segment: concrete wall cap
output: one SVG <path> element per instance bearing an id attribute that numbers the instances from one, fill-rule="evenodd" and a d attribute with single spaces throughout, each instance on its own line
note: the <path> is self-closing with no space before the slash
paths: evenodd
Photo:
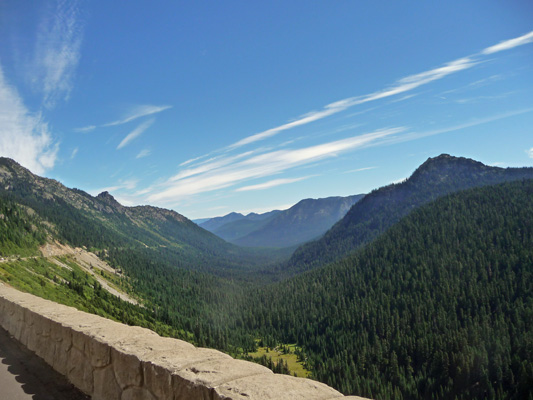
<path id="1" fill-rule="evenodd" d="M 266 374 L 247 377 L 223 384 L 216 388 L 216 392 L 223 398 L 230 398 L 234 400 L 306 400 L 310 399 L 319 400 L 325 400 L 337 397 L 342 399 L 343 395 L 341 393 L 326 385 L 309 379 L 299 378 L 286 375 L 272 374 Z"/>

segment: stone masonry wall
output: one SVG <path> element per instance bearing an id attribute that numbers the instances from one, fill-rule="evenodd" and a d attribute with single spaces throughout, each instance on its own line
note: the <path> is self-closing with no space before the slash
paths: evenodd
<path id="1" fill-rule="evenodd" d="M 239 400 L 280 399 L 295 400 L 362 399 L 358 397 L 345 397 L 334 389 L 312 380 L 276 374 L 264 367 L 253 363 L 234 359 L 219 351 L 196 347 L 184 341 L 162 337 L 147 329 L 129 326 L 24 293 L 0 283 L 0 325 L 30 350 L 34 352 L 86 394 L 97 400 L 203 400 L 232 399 Z"/>

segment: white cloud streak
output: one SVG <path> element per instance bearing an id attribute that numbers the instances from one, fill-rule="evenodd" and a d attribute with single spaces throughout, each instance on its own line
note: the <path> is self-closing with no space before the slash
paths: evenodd
<path id="1" fill-rule="evenodd" d="M 407 133 L 400 135 L 395 134 L 406 131 L 404 127 L 380 130 L 362 135 L 314 146 L 299 149 L 271 151 L 263 154 L 250 156 L 250 152 L 220 160 L 214 160 L 203 165 L 201 170 L 194 167 L 183 171 L 166 182 L 163 189 L 159 190 L 153 187 L 141 193 L 148 194 L 147 198 L 149 202 L 175 203 L 196 194 L 227 188 L 246 181 L 282 173 L 293 168 L 310 164 L 326 159 L 331 158 L 348 151 L 381 145 L 388 145 L 455 131 L 526 113 L 533 112 L 533 107 L 509 112 L 485 118 L 476 119 L 457 125 L 431 131 Z M 366 167 L 346 172 L 357 172 L 377 168 L 375 167 Z M 260 189 L 262 184 L 257 184 L 249 187 Z M 243 159 L 234 164 L 234 159 Z"/>
<path id="2" fill-rule="evenodd" d="M 402 132 L 405 128 L 391 128 L 309 147 L 290 150 L 276 150 L 253 156 L 250 152 L 207 163 L 199 168 L 193 168 L 182 171 L 177 175 L 168 180 L 165 188 L 148 196 L 148 202 L 175 202 L 192 195 L 216 190 L 229 187 L 248 180 L 274 175 L 293 168 L 336 156 L 347 151 L 362 148 L 392 135 Z"/>
<path id="3" fill-rule="evenodd" d="M 37 37 L 32 78 L 33 83 L 43 91 L 43 103 L 47 108 L 51 108 L 61 99 L 67 100 L 72 89 L 74 74 L 79 61 L 82 38 L 82 28 L 79 22 L 79 6 L 77 1 L 57 0 L 54 12 L 40 24 Z"/>
<path id="4" fill-rule="evenodd" d="M 378 167 L 373 166 L 371 167 L 367 167 L 361 168 L 345 171 L 345 173 L 351 173 L 360 172 L 368 170 L 376 169 Z"/>
<path id="5" fill-rule="evenodd" d="M 152 186 L 137 193 L 145 195 L 148 202 L 174 204 L 197 194 L 218 190 L 241 184 L 246 181 L 263 178 L 282 173 L 293 168 L 311 165 L 345 152 L 367 147 L 391 144 L 462 129 L 530 111 L 520 110 L 479 120 L 475 120 L 447 128 L 423 132 L 413 132 L 400 135 L 395 134 L 405 131 L 405 128 L 385 129 L 349 138 L 298 149 L 285 149 L 278 145 L 275 149 L 256 149 L 236 155 L 229 155 L 230 152 L 244 146 L 262 141 L 294 128 L 301 127 L 342 112 L 352 107 L 399 95 L 403 95 L 398 101 L 405 100 L 416 95 L 409 92 L 420 87 L 454 74 L 472 68 L 482 62 L 484 56 L 532 42 L 532 33 L 485 49 L 479 53 L 452 61 L 435 68 L 399 79 L 389 87 L 365 95 L 347 98 L 328 104 L 319 110 L 312 111 L 282 125 L 246 137 L 224 148 L 181 163 L 179 172 L 164 183 Z M 258 190 L 285 183 L 286 179 L 282 178 L 243 187 L 235 191 Z M 363 171 L 375 167 L 368 167 L 347 172 Z M 217 157 L 209 158 L 212 153 L 223 153 Z"/>
<path id="6" fill-rule="evenodd" d="M 124 118 L 108 123 L 101 125 L 104 127 L 115 126 L 125 124 L 129 122 L 142 117 L 159 113 L 173 107 L 169 105 L 158 106 L 150 105 L 140 105 L 133 108 Z"/>
<path id="7" fill-rule="evenodd" d="M 150 155 L 151 154 L 151 150 L 147 149 L 143 149 L 136 155 L 136 159 L 138 159 L 146 157 Z"/>
<path id="8" fill-rule="evenodd" d="M 424 138 L 440 134 L 453 132 L 468 128 L 485 124 L 504 119 L 523 114 L 533 112 L 533 107 L 530 108 L 515 110 L 499 114 L 484 118 L 475 118 L 463 123 L 439 129 L 417 132 L 410 132 L 400 136 L 385 138 L 378 143 L 372 143 L 367 146 L 370 147 L 378 145 L 390 145 Z"/>
<path id="9" fill-rule="evenodd" d="M 411 94 L 409 94 L 401 97 L 397 99 L 391 100 L 391 103 L 395 103 L 404 101 L 414 97 L 418 95 L 415 93 Z"/>
<path id="10" fill-rule="evenodd" d="M 100 125 L 90 125 L 83 127 L 74 129 L 77 132 L 86 133 L 94 130 L 99 127 L 110 127 L 115 126 L 122 125 L 135 120 L 146 116 L 153 115 L 172 108 L 172 105 L 164 105 L 160 106 L 152 105 L 139 105 L 132 108 L 123 118 L 107 123 Z"/>
<path id="11" fill-rule="evenodd" d="M 94 125 L 90 125 L 90 126 L 83 127 L 74 129 L 76 132 L 85 133 L 92 131 L 98 127 Z"/>
<path id="12" fill-rule="evenodd" d="M 326 105 L 323 110 L 310 112 L 296 120 L 275 128 L 270 129 L 243 139 L 228 147 L 231 148 L 236 148 L 258 141 L 263 140 L 269 137 L 276 135 L 281 132 L 298 126 L 304 125 L 337 113 L 346 109 L 350 106 L 350 98 Z"/>
<path id="13" fill-rule="evenodd" d="M 386 144 L 396 143 L 418 139 L 439 134 L 452 132 L 488 123 L 522 114 L 533 112 L 533 108 L 527 108 L 507 112 L 484 118 L 477 118 L 467 122 L 448 127 L 422 132 L 413 132 L 397 138 L 393 138 L 389 141 L 386 141 Z"/>
<path id="14" fill-rule="evenodd" d="M 481 61 L 478 56 L 487 55 L 533 42 L 533 31 L 520 37 L 505 41 L 485 49 L 476 56 L 466 57 L 455 60 L 433 69 L 421 73 L 408 76 L 399 80 L 389 88 L 361 96 L 348 98 L 326 105 L 322 110 L 309 112 L 295 120 L 274 128 L 269 129 L 242 139 L 227 147 L 230 150 L 246 145 L 274 136 L 284 131 L 316 121 L 325 118 L 343 111 L 351 107 L 408 92 L 419 87 L 440 79 L 452 74 L 471 68 L 476 65 Z M 399 101 L 407 99 L 409 94 L 398 100 Z"/>
<path id="15" fill-rule="evenodd" d="M 248 191 L 263 190 L 282 185 L 298 182 L 309 178 L 310 176 L 294 178 L 277 179 L 269 181 L 264 183 L 253 185 L 242 187 L 235 190 L 237 192 Z"/>
<path id="16" fill-rule="evenodd" d="M 251 151 L 229 157 L 222 158 L 222 157 L 217 158 L 213 158 L 199 165 L 189 169 L 182 171 L 170 178 L 170 181 L 176 181 L 192 176 L 197 175 L 208 172 L 212 170 L 220 168 L 229 164 L 235 163 L 237 161 L 241 159 L 250 156 L 255 152 Z"/>
<path id="17" fill-rule="evenodd" d="M 528 156 L 528 157 L 533 159 L 533 147 L 531 148 L 530 149 L 526 151 L 526 153 Z"/>
<path id="18" fill-rule="evenodd" d="M 195 163 L 194 162 L 207 157 L 210 155 L 201 155 L 203 156 L 196 157 L 185 161 L 178 165 L 181 166 L 179 167 L 185 166 L 189 164 Z"/>
<path id="19" fill-rule="evenodd" d="M 41 174 L 54 167 L 58 150 L 58 144 L 52 138 L 47 125 L 42 119 L 40 114 L 33 114 L 28 111 L 16 89 L 8 84 L 4 78 L 3 69 L 0 65 L 0 155 L 12 158 L 36 174 Z"/>
<path id="20" fill-rule="evenodd" d="M 121 188 L 127 189 L 130 190 L 135 189 L 138 183 L 138 180 L 136 179 L 130 179 L 121 181 Z"/>
<path id="21" fill-rule="evenodd" d="M 155 119 L 151 119 L 142 123 L 125 137 L 120 143 L 117 147 L 117 150 L 123 148 L 149 128 L 153 123 Z"/>
<path id="22" fill-rule="evenodd" d="M 496 53 L 502 51 L 507 50 L 526 44 L 533 42 L 533 31 L 530 32 L 519 37 L 504 41 L 503 41 L 496 45 L 494 45 L 484 49 L 480 54 L 487 55 Z"/>
<path id="23" fill-rule="evenodd" d="M 450 74 L 470 68 L 477 64 L 476 60 L 466 57 L 448 63 L 443 66 L 421 73 L 413 75 L 403 78 L 396 82 L 392 87 L 363 96 L 344 99 L 327 105 L 321 110 L 308 113 L 296 120 L 245 138 L 229 146 L 228 149 L 233 149 L 274 136 L 284 131 L 313 122 L 343 111 L 351 107 L 373 101 L 404 93 L 436 80 L 441 79 Z"/>
<path id="24" fill-rule="evenodd" d="M 74 148 L 71 154 L 70 158 L 71 160 L 74 159 L 77 154 L 79 150 L 79 147 L 75 147 L 77 148 Z"/>

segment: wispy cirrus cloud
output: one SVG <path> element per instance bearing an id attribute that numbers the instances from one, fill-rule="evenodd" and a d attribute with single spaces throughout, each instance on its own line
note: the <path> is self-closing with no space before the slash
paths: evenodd
<path id="1" fill-rule="evenodd" d="M 83 32 L 83 25 L 80 21 L 80 6 L 78 1 L 71 1 L 57 0 L 53 10 L 42 21 L 38 29 L 34 58 L 31 80 L 35 87 L 39 87 L 43 94 L 43 103 L 47 108 L 51 108 L 61 99 L 67 100 L 73 87 L 73 78 L 80 59 L 80 54 Z"/>
<path id="2" fill-rule="evenodd" d="M 476 60 L 466 57 L 448 63 L 440 67 L 427 71 L 400 79 L 395 84 L 388 88 L 362 96 L 348 98 L 326 105 L 322 110 L 310 112 L 293 121 L 282 125 L 247 137 L 229 146 L 228 149 L 233 149 L 277 135 L 281 132 L 319 120 L 346 110 L 351 107 L 362 104 L 404 93 L 436 80 L 441 79 L 448 75 L 470 68 L 477 64 Z"/>
<path id="3" fill-rule="evenodd" d="M 163 105 L 159 106 L 155 105 L 137 105 L 128 111 L 125 116 L 117 120 L 99 125 L 90 125 L 80 128 L 76 128 L 75 131 L 83 133 L 89 132 L 99 127 L 109 127 L 121 125 L 135 120 L 146 116 L 153 115 L 172 108 L 172 105 Z"/>
<path id="4" fill-rule="evenodd" d="M 440 93 L 439 97 L 443 98 L 447 95 L 451 93 L 459 93 L 463 92 L 470 91 L 474 88 L 479 88 L 490 84 L 496 81 L 504 79 L 504 76 L 501 74 L 495 74 L 488 77 L 476 80 L 466 85 L 456 88 L 446 90 Z"/>
<path id="5" fill-rule="evenodd" d="M 527 153 L 528 157 L 533 159 L 533 147 L 528 150 L 526 150 L 526 155 Z"/>
<path id="6" fill-rule="evenodd" d="M 243 153 L 236 155 L 223 157 L 221 156 L 214 158 L 209 159 L 191 168 L 181 171 L 177 174 L 173 176 L 168 180 L 172 181 L 176 181 L 192 176 L 201 174 L 216 169 L 226 166 L 226 165 L 234 163 L 239 160 L 245 158 L 254 154 L 253 150 L 248 152 Z"/>
<path id="7" fill-rule="evenodd" d="M 57 157 L 58 148 L 58 142 L 54 141 L 46 123 L 43 121 L 40 113 L 31 113 L 27 108 L 17 90 L 5 80 L 2 68 L 0 64 L 0 155 L 12 158 L 36 174 L 42 174 L 47 170 L 53 168 Z"/>
<path id="8" fill-rule="evenodd" d="M 400 127 L 380 130 L 357 136 L 313 146 L 295 149 L 269 151 L 264 153 L 247 152 L 234 156 L 227 156 L 209 160 L 199 166 L 193 166 L 168 179 L 166 183 L 139 191 L 136 195 L 147 195 L 146 199 L 150 202 L 165 203 L 175 203 L 194 195 L 226 188 L 251 180 L 277 175 L 296 167 L 300 167 L 312 164 L 322 160 L 335 157 L 343 153 L 369 147 L 399 143 L 423 138 L 439 134 L 457 131 L 526 113 L 533 112 L 533 107 L 504 113 L 484 118 L 478 118 L 459 124 L 439 129 L 417 132 L 406 132 L 408 128 Z M 289 183 L 288 179 L 280 178 L 261 184 L 251 185 L 235 190 L 240 191 L 267 189 L 278 184 Z M 345 173 L 364 171 L 378 168 L 370 166 L 351 170 Z"/>
<path id="9" fill-rule="evenodd" d="M 395 103 L 404 101 L 412 98 L 418 95 L 417 93 L 412 93 L 414 94 L 408 94 L 396 99 L 391 100 L 391 103 Z"/>
<path id="10" fill-rule="evenodd" d="M 465 57 L 449 62 L 439 67 L 420 73 L 411 75 L 400 79 L 389 87 L 366 95 L 348 98 L 328 104 L 321 110 L 309 112 L 293 121 L 255 134 L 242 139 L 227 147 L 230 150 L 269 138 L 287 130 L 308 124 L 341 112 L 351 107 L 409 92 L 422 86 L 456 73 L 473 67 L 482 61 L 482 57 L 488 55 L 513 48 L 533 42 L 533 31 L 522 36 L 502 42 L 496 45 L 492 46 L 486 48 L 476 55 Z M 398 100 L 399 101 L 408 99 L 411 95 L 406 94 L 404 97 Z"/>
<path id="11" fill-rule="evenodd" d="M 480 53 L 484 55 L 488 55 L 496 53 L 502 51 L 507 50 L 526 44 L 533 42 L 533 31 L 530 32 L 519 37 L 504 41 L 503 41 L 498 44 L 486 48 Z"/>
<path id="12" fill-rule="evenodd" d="M 481 119 L 471 120 L 449 127 L 424 131 L 405 132 L 407 128 L 395 128 L 378 130 L 366 134 L 306 147 L 288 149 L 278 144 L 270 148 L 258 148 L 257 143 L 293 129 L 307 125 L 343 112 L 352 107 L 391 98 L 400 101 L 408 100 L 417 94 L 414 90 L 431 83 L 472 68 L 484 62 L 488 55 L 532 42 L 528 35 L 487 48 L 478 53 L 451 61 L 423 72 L 407 76 L 382 89 L 361 96 L 351 97 L 327 104 L 321 109 L 309 112 L 287 123 L 247 136 L 224 148 L 193 158 L 181 163 L 177 173 L 162 184 L 153 185 L 136 193 L 143 196 L 146 201 L 154 203 L 175 204 L 199 194 L 239 186 L 235 191 L 239 192 L 255 190 L 263 190 L 293 181 L 289 178 L 280 177 L 260 183 L 256 180 L 280 175 L 293 168 L 310 166 L 343 153 L 363 148 L 398 143 L 447 132 L 452 132 L 530 111 L 518 110 Z M 257 146 L 249 151 L 236 154 L 236 150 L 249 145 Z M 366 167 L 345 172 L 357 172 L 377 168 Z M 375 107 L 361 112 L 370 111 Z"/>
<path id="13" fill-rule="evenodd" d="M 289 184 L 301 181 L 309 178 L 312 176 L 304 176 L 306 177 L 277 179 L 266 182 L 259 184 L 242 187 L 235 190 L 237 192 L 248 191 L 263 190 L 282 185 Z"/>
<path id="14" fill-rule="evenodd" d="M 84 133 L 89 132 L 97 128 L 97 126 L 93 125 L 89 125 L 89 126 L 78 128 L 75 129 L 76 132 Z"/>
<path id="15" fill-rule="evenodd" d="M 193 163 L 201 159 L 207 158 L 209 156 L 207 155 L 204 155 L 190 159 L 187 160 L 179 164 L 180 167 L 188 165 Z"/>
<path id="16" fill-rule="evenodd" d="M 136 155 L 136 159 L 138 159 L 146 157 L 150 155 L 151 154 L 151 150 L 147 149 L 143 149 Z"/>
<path id="17" fill-rule="evenodd" d="M 482 95 L 471 97 L 461 98 L 454 100 L 453 101 L 459 104 L 472 103 L 480 102 L 483 101 L 487 101 L 500 100 L 508 97 L 517 93 L 519 92 L 517 91 L 508 91 L 503 93 L 494 95 Z"/>
<path id="18" fill-rule="evenodd" d="M 397 143 L 419 139 L 444 133 L 447 133 L 485 124 L 504 119 L 519 115 L 533 112 L 533 106 L 532 108 L 528 108 L 509 111 L 483 118 L 474 118 L 466 122 L 438 129 L 416 132 L 411 132 L 406 134 L 401 137 L 392 138 L 384 144 L 390 144 Z"/>
<path id="19" fill-rule="evenodd" d="M 292 128 L 310 123 L 345 110 L 350 106 L 351 98 L 326 105 L 323 110 L 310 112 L 294 121 L 288 123 L 253 135 L 243 139 L 228 147 L 231 149 L 239 147 L 271 137 L 281 132 Z"/>
<path id="20" fill-rule="evenodd" d="M 117 150 L 122 148 L 129 144 L 132 141 L 143 133 L 152 125 L 155 120 L 153 118 L 142 123 L 138 126 L 132 131 L 121 141 L 117 147 Z"/>
<path id="21" fill-rule="evenodd" d="M 193 167 L 182 171 L 167 181 L 162 189 L 154 189 L 149 191 L 148 201 L 170 203 L 175 202 L 192 195 L 216 190 L 229 187 L 253 179 L 271 176 L 294 168 L 337 156 L 342 153 L 364 147 L 390 136 L 403 132 L 405 129 L 400 127 L 380 130 L 344 139 L 303 148 L 278 150 L 257 154 L 249 152 L 208 162 L 200 167 Z"/>
<path id="22" fill-rule="evenodd" d="M 343 172 L 346 173 L 351 173 L 360 172 L 368 170 L 376 169 L 378 167 L 372 166 L 370 167 L 366 167 L 350 170 Z"/>
<path id="23" fill-rule="evenodd" d="M 173 107 L 169 105 L 158 106 L 152 105 L 140 105 L 134 107 L 124 118 L 101 125 L 104 127 L 115 126 L 124 124 L 142 117 L 152 115 L 167 110 Z"/>

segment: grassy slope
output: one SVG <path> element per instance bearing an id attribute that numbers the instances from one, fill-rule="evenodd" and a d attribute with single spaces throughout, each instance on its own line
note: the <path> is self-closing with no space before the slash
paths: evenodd
<path id="1" fill-rule="evenodd" d="M 78 309 L 132 325 L 137 325 L 149 328 L 162 335 L 181 338 L 189 338 L 186 332 L 177 330 L 155 320 L 149 311 L 141 307 L 121 300 L 104 290 L 98 282 L 78 265 L 69 257 L 59 257 L 55 258 L 62 266 L 50 259 L 42 257 L 33 257 L 25 259 L 20 258 L 0 263 L 0 279 L 18 289 L 56 302 L 74 307 Z M 115 278 L 111 283 L 118 288 L 122 285 Z"/>
<path id="2" fill-rule="evenodd" d="M 308 378 L 311 374 L 310 370 L 306 368 L 305 362 L 296 355 L 297 347 L 294 343 L 287 345 L 281 345 L 275 348 L 263 347 L 259 347 L 256 352 L 252 352 L 247 355 L 253 358 L 260 358 L 264 356 L 268 357 L 274 362 L 278 362 L 282 360 L 286 362 L 291 375 Z M 283 351 L 283 347 L 287 348 L 289 352 Z"/>

